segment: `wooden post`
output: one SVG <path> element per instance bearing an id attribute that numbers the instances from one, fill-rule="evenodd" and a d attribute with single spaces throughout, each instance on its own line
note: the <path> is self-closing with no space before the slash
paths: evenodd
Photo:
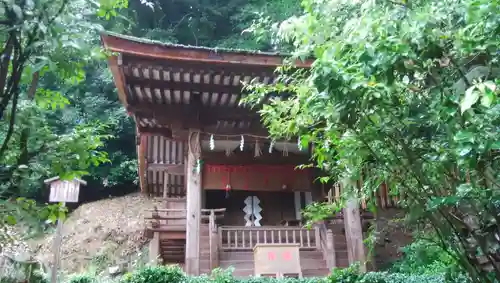
<path id="1" fill-rule="evenodd" d="M 186 167 L 186 178 L 187 190 L 186 194 L 187 200 L 186 238 L 186 262 L 185 260 L 187 274 L 192 275 L 199 275 L 199 257 L 200 251 L 199 242 L 200 238 L 201 204 L 201 168 L 199 172 L 196 169 L 201 156 L 200 132 L 190 130 L 188 140 L 188 149 Z"/>
<path id="2" fill-rule="evenodd" d="M 210 265 L 211 269 L 217 268 L 219 265 L 218 255 L 219 251 L 218 246 L 219 248 L 219 236 L 217 232 L 218 232 L 216 225 L 215 220 L 216 219 L 214 210 L 210 210 L 209 224 L 209 228 L 210 238 L 209 236 L 210 244 Z"/>
<path id="3" fill-rule="evenodd" d="M 321 250 L 321 243 L 320 230 L 318 226 L 316 224 L 314 227 L 315 236 L 315 240 L 316 248 L 317 250 Z M 280 240 L 281 242 L 281 239 Z"/>
<path id="4" fill-rule="evenodd" d="M 328 269 L 332 269 L 332 268 L 336 267 L 336 254 L 334 246 L 334 238 L 333 233 L 331 229 L 328 229 L 327 232 L 326 239 L 327 249 L 329 253 L 328 256 L 327 261 L 327 265 Z"/>
<path id="5" fill-rule="evenodd" d="M 152 265 L 157 265 L 158 263 L 158 259 L 160 255 L 160 245 L 159 232 L 154 232 L 153 237 L 150 242 L 149 245 L 149 260 Z"/>
<path id="6" fill-rule="evenodd" d="M 164 171 L 163 172 L 163 197 L 165 200 L 168 196 L 168 174 L 166 170 Z"/>
<path id="7" fill-rule="evenodd" d="M 344 219 L 345 231 L 348 253 L 349 265 L 356 262 L 360 262 L 360 271 L 366 272 L 365 248 L 363 242 L 363 237 L 359 207 L 359 202 L 355 199 L 348 199 L 346 207 L 344 211 Z"/>
<path id="8" fill-rule="evenodd" d="M 61 203 L 64 208 L 67 202 L 71 202 L 75 203 L 78 202 L 80 184 L 86 185 L 85 181 L 79 179 L 67 180 L 62 180 L 58 177 L 55 177 L 44 180 L 44 184 L 50 184 L 50 189 L 49 202 L 54 203 Z M 54 255 L 52 268 L 51 273 L 51 283 L 57 283 L 57 273 L 58 266 L 60 262 L 60 249 L 62 241 L 62 237 L 63 221 L 58 215 L 56 231 L 53 241 L 53 247 Z"/>
<path id="9" fill-rule="evenodd" d="M 62 220 L 58 218 L 57 222 L 56 231 L 55 235 L 53 239 L 53 263 L 51 273 L 51 283 L 55 283 L 58 282 L 57 277 L 57 272 L 60 262 L 60 250 L 62 239 L 62 234 L 63 222 Z M 64 208 L 64 204 L 63 202 L 63 206 Z"/>

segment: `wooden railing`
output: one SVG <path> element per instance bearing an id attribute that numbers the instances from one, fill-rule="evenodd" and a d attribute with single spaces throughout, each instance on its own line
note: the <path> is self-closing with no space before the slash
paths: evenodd
<path id="1" fill-rule="evenodd" d="M 218 209 L 201 209 L 202 217 L 201 216 L 203 222 L 208 217 L 209 229 L 209 235 L 210 257 L 210 268 L 213 269 L 219 267 L 219 244 L 220 234 L 218 233 L 217 224 L 216 220 L 223 217 L 226 210 L 227 209 L 223 208 Z"/>
<path id="2" fill-rule="evenodd" d="M 202 223 L 206 223 L 208 222 L 209 224 L 216 225 L 217 219 L 222 219 L 226 210 L 226 208 L 220 208 L 216 209 L 201 209 L 201 219 Z"/>
<path id="3" fill-rule="evenodd" d="M 151 213 L 151 216 L 147 216 L 144 218 L 147 223 L 147 229 L 154 231 L 159 231 L 163 229 L 167 226 L 174 226 L 181 227 L 186 225 L 186 209 L 160 209 L 155 207 L 155 208 L 147 210 L 147 212 Z"/>
<path id="4" fill-rule="evenodd" d="M 299 249 L 320 249 L 320 242 L 319 227 L 314 227 L 313 229 L 309 229 L 297 227 L 232 227 L 219 227 L 219 245 L 222 250 L 252 250 L 256 244 L 261 243 L 278 244 L 282 243 L 293 244 L 299 244 Z"/>
<path id="5" fill-rule="evenodd" d="M 319 230 L 321 250 L 323 254 L 323 258 L 325 259 L 327 266 L 328 269 L 332 269 L 332 268 L 336 267 L 336 256 L 334 246 L 334 238 L 332 230 L 327 228 L 324 222 L 319 222 L 321 223 L 314 224 L 316 225 L 318 230 Z"/>
<path id="6" fill-rule="evenodd" d="M 371 197 L 375 200 L 377 207 L 382 208 L 399 208 L 399 201 L 401 197 L 395 196 L 391 194 L 386 183 L 382 183 L 379 190 L 375 191 Z M 332 203 L 340 200 L 342 193 L 342 187 L 340 183 L 336 183 L 330 188 L 324 197 L 328 203 Z M 362 199 L 360 205 L 361 209 L 367 210 L 367 199 Z"/>

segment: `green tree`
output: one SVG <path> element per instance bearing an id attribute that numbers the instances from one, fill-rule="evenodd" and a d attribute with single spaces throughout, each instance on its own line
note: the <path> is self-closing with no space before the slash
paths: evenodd
<path id="1" fill-rule="evenodd" d="M 26 216 L 31 213 L 37 219 L 48 218 L 52 219 L 64 212 L 58 205 L 38 207 L 35 202 L 21 198 L 14 200 L 23 194 L 22 190 L 29 190 L 33 182 L 40 184 L 40 178 L 52 174 L 69 179 L 87 174 L 87 169 L 108 160 L 106 153 L 100 150 L 103 145 L 103 141 L 109 137 L 105 132 L 106 125 L 95 122 L 80 125 L 64 132 L 58 132 L 47 122 L 48 112 L 64 108 L 69 102 L 68 98 L 61 92 L 62 86 L 81 83 L 85 76 L 83 69 L 86 62 L 97 56 L 102 57 L 101 51 L 92 45 L 100 25 L 91 20 L 96 14 L 107 18 L 116 14 L 116 10 L 128 6 L 125 0 L 104 0 L 100 2 L 57 0 L 59 1 L 12 1 L 0 2 L 0 19 L 2 47 L 0 65 L 0 175 L 2 181 L 0 188 L 0 228 L 6 224 L 14 224 L 19 216 Z M 0 238 L 6 239 L 5 233 L 0 229 Z"/>
<path id="2" fill-rule="evenodd" d="M 497 1 L 480 0 L 410 1 L 345 1 L 305 0 L 303 16 L 290 18 L 282 24 L 276 39 L 294 45 L 294 58 L 313 56 L 316 60 L 309 71 L 294 71 L 284 67 L 279 84 L 272 87 L 258 85 L 248 86 L 254 92 L 245 100 L 251 104 L 270 91 L 294 93 L 286 98 L 271 98 L 270 103 L 261 109 L 263 120 L 274 137 L 299 138 L 301 143 L 314 145 L 313 154 L 315 165 L 328 174 L 321 181 L 341 182 L 344 188 L 344 198 L 369 198 L 373 208 L 376 198 L 370 198 L 383 181 L 389 183 L 390 193 L 401 197 L 400 205 L 408 211 L 407 219 L 422 231 L 434 230 L 437 243 L 456 260 L 475 282 L 492 282 L 493 278 L 500 279 L 498 234 L 500 190 L 499 183 L 500 115 L 499 85 L 500 7 Z M 364 174 L 362 188 L 355 186 Z M 314 210 L 324 213 L 317 205 Z"/>

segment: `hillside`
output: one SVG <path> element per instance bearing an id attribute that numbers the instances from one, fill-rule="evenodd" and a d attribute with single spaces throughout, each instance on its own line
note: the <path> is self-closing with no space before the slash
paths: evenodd
<path id="1" fill-rule="evenodd" d="M 68 273 L 79 272 L 91 269 L 101 271 L 113 266 L 131 267 L 138 264 L 143 258 L 147 258 L 147 252 L 144 248 L 147 240 L 144 236 L 144 211 L 153 207 L 158 202 L 136 193 L 122 197 L 102 200 L 82 205 L 69 216 L 63 228 L 63 241 L 61 249 L 61 267 L 63 271 Z M 44 263 L 50 263 L 52 259 L 52 245 L 53 235 L 33 243 L 33 250 L 37 250 L 37 257 Z"/>

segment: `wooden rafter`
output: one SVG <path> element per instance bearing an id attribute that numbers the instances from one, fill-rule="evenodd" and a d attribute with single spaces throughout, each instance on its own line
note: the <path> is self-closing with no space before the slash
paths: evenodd
<path id="1" fill-rule="evenodd" d="M 125 80 L 123 72 L 119 65 L 119 57 L 117 56 L 110 56 L 108 59 L 108 63 L 113 76 L 116 87 L 117 87 L 118 95 L 120 101 L 126 108 L 128 104 L 127 97 L 127 91 L 125 85 Z"/>
<path id="2" fill-rule="evenodd" d="M 228 74 L 247 76 L 261 76 L 274 77 L 276 66 L 246 65 L 242 65 L 231 63 L 226 63 L 222 62 L 217 64 L 208 64 L 195 61 L 165 60 L 155 60 L 154 58 L 133 56 L 125 54 L 123 57 L 123 65 L 125 70 L 125 74 L 129 74 L 133 68 L 140 68 L 147 67 L 153 70 L 164 71 L 178 71 L 194 73 L 205 75 L 206 74 L 213 74 L 230 75 Z"/>
<path id="3" fill-rule="evenodd" d="M 118 56 L 110 56 L 109 63 L 121 102 L 135 118 L 139 133 L 146 135 L 159 135 L 170 139 L 186 139 L 186 129 L 198 129 L 203 132 L 229 136 L 248 135 L 267 136 L 267 131 L 260 122 L 259 114 L 249 109 L 238 106 L 242 93 L 241 81 L 257 80 L 263 83 L 273 83 L 276 76 L 275 69 L 285 63 L 285 55 L 235 50 L 227 50 L 164 44 L 126 36 L 103 33 L 101 37 L 104 47 L 109 51 L 118 53 Z M 296 68 L 310 68 L 312 60 L 294 62 Z M 269 94 L 261 103 L 266 103 L 269 97 L 276 94 Z"/>
<path id="4" fill-rule="evenodd" d="M 166 81 L 154 80 L 132 77 L 127 77 L 127 84 L 130 85 L 131 89 L 135 89 L 136 87 L 143 88 L 148 88 L 151 90 L 158 89 L 162 91 L 166 89 L 171 90 L 187 91 L 199 93 L 219 93 L 236 94 L 240 94 L 243 86 L 241 85 L 234 86 L 234 85 L 211 84 L 197 83 L 190 83 L 182 82 Z"/>

